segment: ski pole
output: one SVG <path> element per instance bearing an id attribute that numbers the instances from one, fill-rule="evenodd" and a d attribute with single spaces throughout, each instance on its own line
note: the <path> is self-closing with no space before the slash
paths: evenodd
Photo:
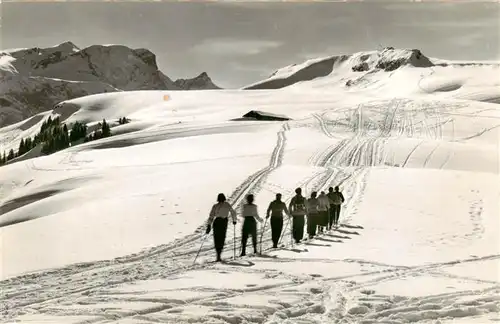
<path id="1" fill-rule="evenodd" d="M 294 244 L 293 243 L 293 226 L 290 226 L 290 232 L 291 246 L 293 249 Z M 290 223 L 290 219 L 289 217 L 289 221 Z"/>
<path id="2" fill-rule="evenodd" d="M 288 220 L 283 229 L 281 233 L 280 238 L 278 242 L 278 244 L 280 244 L 284 235 L 284 234 L 286 231 L 290 221 L 290 218 L 288 218 Z"/>
<path id="3" fill-rule="evenodd" d="M 236 239 L 235 230 L 236 226 L 237 225 L 233 224 L 233 260 L 235 260 L 236 256 Z"/>
<path id="4" fill-rule="evenodd" d="M 262 254 L 262 241 L 265 230 L 267 223 L 268 218 L 266 216 L 266 220 L 265 220 L 263 228 L 261 233 L 260 242 L 260 254 Z"/>
<path id="5" fill-rule="evenodd" d="M 194 265 L 198 257 L 201 250 L 206 239 L 209 235 L 210 234 L 206 234 L 203 239 L 201 243 L 200 247 L 193 262 L 193 266 Z"/>

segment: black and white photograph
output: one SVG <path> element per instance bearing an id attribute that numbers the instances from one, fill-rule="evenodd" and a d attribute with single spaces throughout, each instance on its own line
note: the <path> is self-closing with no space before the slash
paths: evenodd
<path id="1" fill-rule="evenodd" d="M 484 324 L 500 322 L 500 2 L 380 0 L 332 1 L 247 1 L 231 0 L 161 1 L 8 0 L 0 4 L 0 323 L 11 324 L 390 324 Z"/>

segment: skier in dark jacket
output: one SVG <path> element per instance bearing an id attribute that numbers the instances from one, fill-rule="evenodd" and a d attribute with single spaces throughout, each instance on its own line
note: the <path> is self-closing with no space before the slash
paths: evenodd
<path id="1" fill-rule="evenodd" d="M 301 195 L 302 191 L 300 187 L 295 190 L 296 195 L 292 198 L 289 204 L 288 208 L 292 216 L 293 221 L 292 226 L 293 237 L 296 243 L 300 243 L 303 238 L 306 210 L 306 201 L 305 197 Z"/>
<path id="2" fill-rule="evenodd" d="M 338 226 L 338 222 L 340 214 L 341 209 L 341 205 L 345 200 L 343 194 L 339 191 L 339 187 L 337 185 L 334 192 L 332 187 L 329 188 L 329 192 L 328 196 L 330 200 L 330 204 L 331 215 L 330 220 L 329 229 L 331 229 L 333 223 L 334 226 Z"/>
<path id="3" fill-rule="evenodd" d="M 254 195 L 250 194 L 246 197 L 247 203 L 242 206 L 242 217 L 244 217 L 244 222 L 242 227 L 241 256 L 246 256 L 246 246 L 248 238 L 251 234 L 252 238 L 252 241 L 255 255 L 257 252 L 257 225 L 256 220 L 262 223 L 263 219 L 259 216 L 257 207 L 254 203 Z"/>
<path id="4" fill-rule="evenodd" d="M 311 197 L 307 200 L 306 210 L 307 208 L 307 231 L 309 235 L 309 239 L 312 239 L 316 235 L 316 231 L 318 224 L 320 220 L 320 211 L 318 210 L 319 206 L 319 201 L 317 197 L 317 191 L 316 193 L 315 191 L 311 193 Z"/>
<path id="5" fill-rule="evenodd" d="M 271 227 L 272 233 L 273 248 L 277 248 L 281 234 L 283 226 L 283 211 L 290 217 L 291 217 L 286 205 L 281 199 L 282 197 L 281 193 L 278 193 L 275 200 L 271 202 L 267 210 L 266 217 L 267 218 L 271 217 L 270 223 Z"/>
<path id="6" fill-rule="evenodd" d="M 337 199 L 332 195 L 334 195 L 334 191 L 333 187 L 329 187 L 328 191 L 327 196 L 328 197 L 330 206 L 329 207 L 329 219 L 328 230 L 330 231 L 334 222 L 335 216 L 335 212 L 334 199 Z"/>
<path id="7" fill-rule="evenodd" d="M 237 220 L 235 211 L 230 204 L 226 200 L 224 193 L 220 193 L 217 198 L 217 203 L 213 205 L 208 219 L 207 224 L 206 235 L 210 232 L 212 225 L 213 227 L 213 233 L 214 243 L 217 255 L 216 261 L 219 262 L 221 261 L 221 254 L 223 250 L 225 243 L 226 236 L 228 224 L 228 218 L 230 213 L 233 221 L 233 225 L 236 225 Z"/>

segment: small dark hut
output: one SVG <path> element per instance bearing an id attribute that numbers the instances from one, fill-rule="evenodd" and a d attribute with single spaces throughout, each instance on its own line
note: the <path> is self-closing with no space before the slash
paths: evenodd
<path id="1" fill-rule="evenodd" d="M 274 114 L 266 112 L 253 110 L 251 111 L 242 116 L 244 117 L 236 120 L 256 120 L 275 121 L 284 121 L 292 119 L 283 115 Z"/>

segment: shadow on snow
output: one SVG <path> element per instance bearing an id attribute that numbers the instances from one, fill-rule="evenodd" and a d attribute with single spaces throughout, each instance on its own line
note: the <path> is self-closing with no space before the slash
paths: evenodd
<path id="1" fill-rule="evenodd" d="M 364 227 L 359 225 L 353 225 L 345 224 L 341 224 L 340 227 L 343 227 L 353 229 L 364 229 Z"/>
<path id="2" fill-rule="evenodd" d="M 317 237 L 316 240 L 324 241 L 329 242 L 339 243 L 343 243 L 343 241 L 339 240 L 334 240 L 326 238 L 321 237 Z M 329 235 L 332 236 L 334 235 Z M 349 236 L 348 238 L 350 239 Z"/>

